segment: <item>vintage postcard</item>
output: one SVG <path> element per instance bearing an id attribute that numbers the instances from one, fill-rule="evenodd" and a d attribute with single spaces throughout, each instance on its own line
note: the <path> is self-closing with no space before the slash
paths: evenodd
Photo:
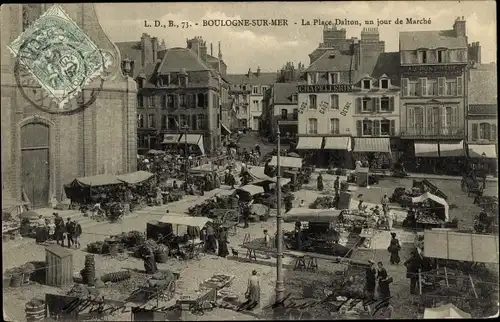
<path id="1" fill-rule="evenodd" d="M 383 1 L 63 3 L 4 4 L 0 7 L 1 53 L 1 121 L 3 316 L 6 321 L 79 320 L 133 321 L 204 320 L 436 319 L 445 318 L 494 318 L 499 312 L 498 140 L 497 119 L 496 2 L 487 1 Z"/>

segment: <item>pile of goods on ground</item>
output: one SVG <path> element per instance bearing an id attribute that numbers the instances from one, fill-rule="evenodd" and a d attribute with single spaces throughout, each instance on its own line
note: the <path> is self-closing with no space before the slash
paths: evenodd
<path id="1" fill-rule="evenodd" d="M 231 196 L 216 196 L 215 199 L 209 199 L 200 204 L 197 204 L 189 208 L 187 213 L 192 216 L 196 217 L 201 216 L 212 218 L 214 217 L 213 210 L 216 209 L 238 209 L 238 204 L 236 199 Z"/>
<path id="2" fill-rule="evenodd" d="M 21 285 L 29 282 L 32 274 L 34 273 L 36 269 L 34 263 L 29 262 L 25 264 L 11 269 L 7 269 L 3 274 L 4 281 L 4 285 L 8 285 L 12 287 L 18 287 Z"/>
<path id="3" fill-rule="evenodd" d="M 317 197 L 315 201 L 309 205 L 309 209 L 330 209 L 335 207 L 334 197 L 328 196 L 324 196 L 322 197 Z"/>
<path id="4" fill-rule="evenodd" d="M 215 275 L 208 279 L 203 282 L 199 287 L 215 288 L 219 289 L 223 287 L 227 286 L 231 283 L 234 278 L 234 276 L 227 275 L 223 275 L 219 274 L 220 275 Z"/>
<path id="5" fill-rule="evenodd" d="M 182 190 L 176 189 L 178 190 L 172 190 L 169 194 L 165 195 L 164 200 L 164 202 L 175 202 L 180 200 L 185 196 L 185 192 Z"/>
<path id="6" fill-rule="evenodd" d="M 434 215 L 428 212 L 419 212 L 417 216 L 417 222 L 423 224 L 428 224 L 439 225 L 444 224 L 444 221 L 438 218 Z"/>
<path id="7" fill-rule="evenodd" d="M 479 205 L 480 207 L 485 209 L 486 211 L 494 213 L 498 213 L 498 197 L 496 196 L 478 196 L 474 201 L 474 203 Z"/>
<path id="8" fill-rule="evenodd" d="M 94 242 L 87 245 L 87 252 L 95 254 L 107 254 L 111 252 L 112 247 L 116 247 L 116 253 L 125 252 L 129 249 L 136 247 L 143 244 L 146 240 L 146 235 L 142 232 L 137 231 L 133 230 L 135 231 L 124 232 L 118 235 L 115 235 L 105 239 L 104 242 L 100 241 Z M 115 245 L 117 246 L 110 246 Z"/>
<path id="9" fill-rule="evenodd" d="M 277 207 L 277 197 L 276 193 L 263 193 L 256 195 L 254 198 L 254 203 L 256 204 L 260 204 L 265 205 L 272 209 L 276 209 Z M 293 194 L 288 192 L 289 193 L 282 193 L 281 196 L 281 204 L 284 205 L 287 211 L 292 208 L 292 204 L 294 199 L 294 195 Z"/>

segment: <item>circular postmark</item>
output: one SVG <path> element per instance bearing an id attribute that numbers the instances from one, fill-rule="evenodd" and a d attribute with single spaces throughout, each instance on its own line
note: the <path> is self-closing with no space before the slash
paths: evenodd
<path id="1" fill-rule="evenodd" d="M 71 41 L 60 31 L 49 28 L 49 33 L 46 29 L 41 33 L 34 32 L 21 43 L 16 59 L 14 69 L 14 76 L 21 95 L 35 107 L 49 113 L 73 113 L 84 109 L 94 103 L 103 87 L 105 79 L 104 74 L 106 74 L 108 54 L 98 49 L 91 51 L 86 47 Z M 50 41 L 44 42 L 48 33 L 52 35 Z"/>

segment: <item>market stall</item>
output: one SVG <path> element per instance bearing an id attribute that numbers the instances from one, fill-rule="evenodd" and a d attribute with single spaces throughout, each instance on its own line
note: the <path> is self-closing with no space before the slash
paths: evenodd
<path id="1" fill-rule="evenodd" d="M 456 307 L 455 305 L 449 303 L 433 308 L 425 308 L 423 319 L 445 319 L 452 318 L 450 319 L 465 318 L 471 318 L 471 314 L 465 312 Z"/>
<path id="2" fill-rule="evenodd" d="M 249 201 L 253 200 L 253 197 L 260 193 L 264 193 L 264 188 L 260 186 L 252 185 L 254 184 L 250 184 L 238 188 L 234 191 L 235 195 L 238 195 L 241 201 Z"/>
<path id="3" fill-rule="evenodd" d="M 72 203 L 87 204 L 96 202 L 110 198 L 117 199 L 118 197 L 117 193 L 124 184 L 123 182 L 119 180 L 115 175 L 107 174 L 93 176 L 76 178 L 71 183 L 64 185 L 66 196 L 70 199 Z"/>
<path id="4" fill-rule="evenodd" d="M 426 192 L 420 196 L 411 198 L 412 204 L 416 205 L 416 223 L 418 228 L 420 226 L 425 228 L 428 227 L 435 226 L 441 227 L 447 222 L 449 222 L 449 206 L 447 202 L 442 198 L 432 194 L 433 193 Z"/>

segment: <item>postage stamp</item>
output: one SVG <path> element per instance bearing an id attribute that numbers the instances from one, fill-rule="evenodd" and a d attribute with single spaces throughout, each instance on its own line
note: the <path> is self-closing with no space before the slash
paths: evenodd
<path id="1" fill-rule="evenodd" d="M 8 47 L 23 67 L 27 69 L 54 101 L 62 109 L 67 102 L 81 92 L 84 86 L 88 84 L 103 72 L 110 65 L 110 61 L 94 43 L 63 10 L 60 6 L 55 5 L 50 8 L 12 43 Z"/>

